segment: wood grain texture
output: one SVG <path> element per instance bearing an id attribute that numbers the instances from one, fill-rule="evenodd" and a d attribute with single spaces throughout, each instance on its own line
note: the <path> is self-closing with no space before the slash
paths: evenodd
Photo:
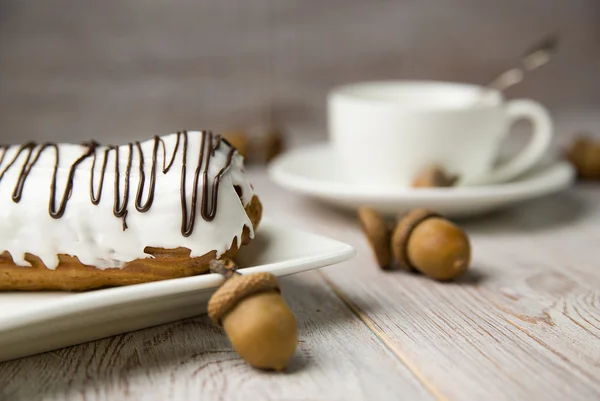
<path id="1" fill-rule="evenodd" d="M 0 400 L 88 400 L 131 399 L 182 400 L 197 396 L 207 399 L 332 399 L 397 399 L 399 393 L 410 399 L 465 400 L 497 399 L 564 400 L 588 400 L 600 397 L 600 273 L 598 269 L 600 232 L 600 187 L 596 184 L 580 185 L 572 190 L 482 218 L 458 222 L 467 229 L 473 242 L 474 259 L 472 272 L 457 283 L 443 284 L 402 272 L 382 272 L 376 266 L 354 217 L 276 188 L 260 170 L 250 174 L 268 213 L 274 218 L 351 243 L 360 250 L 357 258 L 344 264 L 285 279 L 283 289 L 302 326 L 299 351 L 287 375 L 277 376 L 251 370 L 235 356 L 222 334 L 201 317 L 10 362 L 0 364 Z M 318 275 L 327 280 L 326 288 Z"/>
<path id="2" fill-rule="evenodd" d="M 26 139 L 80 142 L 91 138 L 119 143 L 183 129 L 214 129 L 263 124 L 272 116 L 291 128 L 292 140 L 298 143 L 325 136 L 325 98 L 330 87 L 351 81 L 388 78 L 453 80 L 483 83 L 507 66 L 530 43 L 549 31 L 560 31 L 564 46 L 554 61 L 529 80 L 508 92 L 509 97 L 531 97 L 548 105 L 554 111 L 590 109 L 595 120 L 557 119 L 559 135 L 586 128 L 600 134 L 597 109 L 600 105 L 600 3 L 596 0 L 448 0 L 444 2 L 339 0 L 312 2 L 295 0 L 217 1 L 172 0 L 28 1 L 0 1 L 0 142 L 20 142 Z M 325 270 L 321 278 L 313 273 L 285 279 L 284 290 L 301 323 L 301 347 L 288 375 L 274 375 L 252 371 L 235 356 L 223 335 L 202 317 L 0 364 L 0 400 L 138 400 L 236 399 L 321 400 L 397 399 L 480 400 L 484 399 L 585 400 L 600 398 L 600 294 L 600 217 L 597 186 L 584 187 L 483 219 L 465 222 L 474 243 L 474 271 L 462 283 L 443 285 L 400 272 L 383 274 L 376 268 L 354 219 L 275 188 L 261 172 L 253 176 L 268 214 L 295 225 L 352 243 L 359 249 L 358 259 Z"/>
<path id="3" fill-rule="evenodd" d="M 472 271 L 459 282 L 446 284 L 433 282 L 421 276 L 402 272 L 382 272 L 376 265 L 355 217 L 274 188 L 268 181 L 258 178 L 255 187 L 263 191 L 264 206 L 284 221 L 348 242 L 358 248 L 358 258 L 344 264 L 323 269 L 323 275 L 345 301 L 438 399 L 458 400 L 505 399 L 558 400 L 587 400 L 600 398 L 600 247 L 600 185 L 582 185 L 565 193 L 535 201 L 484 218 L 459 222 L 469 231 L 473 246 L 474 258 Z"/>
<path id="4" fill-rule="evenodd" d="M 324 132 L 326 93 L 334 86 L 352 81 L 379 79 L 431 79 L 463 81 L 484 84 L 517 58 L 529 45 L 552 30 L 561 33 L 561 50 L 554 61 L 508 92 L 511 97 L 531 97 L 550 106 L 553 110 L 600 106 L 600 3 L 596 0 L 447 0 L 442 3 L 404 0 L 382 1 L 348 0 L 308 1 L 293 0 L 215 1 L 98 0 L 82 2 L 75 0 L 4 0 L 0 4 L 0 141 L 14 142 L 29 138 L 38 140 L 79 141 L 95 138 L 107 142 L 121 142 L 184 129 L 219 129 L 228 127 L 265 124 L 270 111 L 300 137 L 308 126 Z"/>
<path id="5" fill-rule="evenodd" d="M 186 400 L 396 400 L 400 394 L 410 400 L 433 400 L 432 396 L 363 323 L 341 303 L 315 272 L 282 279 L 282 292 L 299 321 L 299 347 L 286 373 L 268 373 L 252 369 L 235 354 L 223 333 L 204 316 L 144 330 L 0 364 L 0 401 L 74 400 L 98 401 L 129 400 L 181 401 Z"/>

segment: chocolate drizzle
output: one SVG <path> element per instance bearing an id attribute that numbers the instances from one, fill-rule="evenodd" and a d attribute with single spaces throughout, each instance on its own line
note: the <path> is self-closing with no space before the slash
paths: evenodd
<path id="1" fill-rule="evenodd" d="M 55 161 L 50 188 L 49 215 L 57 220 L 63 216 L 72 193 L 78 166 L 88 158 L 92 157 L 89 188 L 91 204 L 96 205 L 100 204 L 111 151 L 114 152 L 114 188 L 113 215 L 123 220 L 123 230 L 127 229 L 126 221 L 130 192 L 130 181 L 134 151 L 138 151 L 139 161 L 139 182 L 134 202 L 136 210 L 141 213 L 147 212 L 152 206 L 155 196 L 158 152 L 161 145 L 163 153 L 162 173 L 166 174 L 172 168 L 182 143 L 180 194 L 181 206 L 181 234 L 187 237 L 192 234 L 196 218 L 199 179 L 201 174 L 203 188 L 200 208 L 203 219 L 207 221 L 215 220 L 218 204 L 218 189 L 222 177 L 232 163 L 233 156 L 236 151 L 226 140 L 209 132 L 202 132 L 202 136 L 197 167 L 194 174 L 193 189 L 188 219 L 187 174 L 188 131 L 181 131 L 176 133 L 176 142 L 168 163 L 166 145 L 162 138 L 155 136 L 154 141 L 148 192 L 144 200 L 143 197 L 147 179 L 144 167 L 145 157 L 141 144 L 137 142 L 128 144 L 127 163 L 123 179 L 120 170 L 120 147 L 112 145 L 106 147 L 103 152 L 99 181 L 95 183 L 98 143 L 92 141 L 86 144 L 84 153 L 72 163 L 69 169 L 66 185 L 57 207 L 57 178 L 59 167 L 59 146 L 54 143 L 46 143 L 39 145 L 34 142 L 29 142 L 20 146 L 13 158 L 0 172 L 0 184 L 8 170 L 14 166 L 23 153 L 27 152 L 11 197 L 16 204 L 20 202 L 26 181 L 32 169 L 46 149 L 54 149 Z M 225 164 L 214 178 L 212 188 L 209 188 L 209 178 L 208 173 L 211 160 L 224 141 L 230 148 Z M 10 146 L 0 145 L 0 167 L 4 161 Z"/>
<path id="2" fill-rule="evenodd" d="M 214 220 L 217 210 L 217 199 L 220 180 L 226 170 L 231 163 L 235 148 L 231 147 L 227 157 L 227 160 L 225 165 L 216 176 L 214 180 L 211 196 L 211 202 L 209 210 L 208 197 L 208 170 L 211 157 L 213 157 L 216 151 L 220 148 L 221 142 L 227 142 L 222 140 L 221 136 L 217 136 L 215 146 L 211 148 L 209 157 L 206 158 L 206 163 L 203 174 L 203 189 L 201 211 L 202 216 L 206 221 L 210 221 Z M 196 180 L 194 186 L 196 189 Z M 198 174 L 199 167 L 198 166 L 197 172 Z"/>
<path id="3" fill-rule="evenodd" d="M 56 183 L 59 161 L 59 153 L 58 146 L 55 144 L 50 145 L 55 149 L 56 157 L 56 164 L 54 169 L 51 187 L 51 191 L 49 205 L 49 212 L 50 216 L 56 219 L 62 217 L 66 209 L 67 203 L 71 196 L 74 183 L 74 178 L 77 167 L 95 151 L 96 144 L 89 144 L 86 152 L 71 165 L 67 179 L 67 183 L 60 202 L 58 210 L 56 210 Z"/>

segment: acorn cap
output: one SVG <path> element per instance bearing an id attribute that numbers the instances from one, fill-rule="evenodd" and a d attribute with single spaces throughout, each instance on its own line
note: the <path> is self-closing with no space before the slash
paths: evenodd
<path id="1" fill-rule="evenodd" d="M 371 247 L 379 265 L 382 268 L 389 268 L 392 262 L 392 255 L 390 245 L 391 231 L 386 222 L 374 209 L 363 207 L 358 210 L 359 220 L 364 233 Z"/>
<path id="2" fill-rule="evenodd" d="M 400 267 L 406 270 L 414 270 L 415 268 L 409 260 L 407 252 L 407 246 L 409 238 L 414 228 L 418 226 L 422 222 L 433 217 L 442 217 L 441 215 L 433 211 L 426 209 L 415 209 L 402 217 L 397 224 L 392 235 L 391 246 L 396 261 Z"/>
<path id="3" fill-rule="evenodd" d="M 240 154 L 245 158 L 248 156 L 249 144 L 250 140 L 247 133 L 241 130 L 236 130 L 234 131 L 230 131 L 226 132 L 222 135 L 233 147 L 237 149 Z"/>
<path id="4" fill-rule="evenodd" d="M 268 163 L 271 161 L 282 152 L 284 147 L 283 138 L 283 134 L 281 130 L 277 129 L 270 129 L 265 135 L 263 139 L 264 143 L 265 157 L 265 162 Z"/>
<path id="5" fill-rule="evenodd" d="M 219 288 L 211 297 L 208 304 L 208 314 L 211 320 L 218 325 L 222 324 L 221 319 L 243 299 L 256 294 L 269 291 L 275 291 L 280 292 L 280 287 L 275 275 L 265 272 L 259 273 L 243 275 L 234 275 L 223 284 Z"/>

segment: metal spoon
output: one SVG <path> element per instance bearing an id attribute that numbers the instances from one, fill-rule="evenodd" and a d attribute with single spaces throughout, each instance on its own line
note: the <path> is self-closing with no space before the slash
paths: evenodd
<path id="1" fill-rule="evenodd" d="M 497 90 L 501 92 L 512 86 L 521 82 L 524 78 L 526 73 L 534 70 L 548 63 L 558 48 L 558 36 L 555 34 L 548 36 L 530 48 L 519 60 L 519 65 L 502 73 L 489 83 L 486 87 L 489 90 Z"/>

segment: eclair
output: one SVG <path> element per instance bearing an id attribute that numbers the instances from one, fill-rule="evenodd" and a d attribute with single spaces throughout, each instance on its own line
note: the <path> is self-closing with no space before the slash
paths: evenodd
<path id="1" fill-rule="evenodd" d="M 118 146 L 102 145 L 94 141 L 78 145 L 30 142 L 20 145 L 0 146 L 0 290 L 85 290 L 103 287 L 128 285 L 207 273 L 210 260 L 235 257 L 238 249 L 252 240 L 262 215 L 262 205 L 245 175 L 243 158 L 235 148 L 223 138 L 210 132 L 182 131 L 172 134 Z"/>

